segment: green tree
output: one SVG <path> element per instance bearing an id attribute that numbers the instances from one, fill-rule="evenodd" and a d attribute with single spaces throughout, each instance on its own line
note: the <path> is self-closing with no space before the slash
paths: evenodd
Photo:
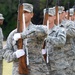
<path id="1" fill-rule="evenodd" d="M 15 28 L 16 28 L 17 24 L 17 12 L 19 0 L 0 0 L 0 13 L 2 13 L 3 14 L 5 19 L 4 18 L 4 22 L 3 26 L 2 26 L 5 39 L 6 39 L 9 33 Z M 38 24 L 42 24 L 43 20 L 43 9 L 46 8 L 47 0 L 23 0 L 23 2 L 25 2 L 33 4 L 34 8 L 34 16 L 32 20 L 33 23 Z M 75 0 L 59 0 L 59 4 L 65 7 L 66 11 L 68 7 L 67 4 L 67 2 L 70 1 L 70 7 L 71 9 L 74 4 L 74 2 Z M 56 1 L 58 0 L 48 0 L 48 7 L 52 7 L 56 5 Z"/>

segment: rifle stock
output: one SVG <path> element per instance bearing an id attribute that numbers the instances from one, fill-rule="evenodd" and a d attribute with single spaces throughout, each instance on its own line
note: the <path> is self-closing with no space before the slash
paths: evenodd
<path id="1" fill-rule="evenodd" d="M 68 19 L 69 21 L 70 13 L 69 6 L 70 2 L 68 2 Z"/>
<path id="2" fill-rule="evenodd" d="M 48 8 L 46 8 L 46 12 L 44 16 L 43 23 L 43 25 L 47 25 L 48 15 L 49 17 L 48 12 Z M 45 49 L 46 43 L 46 41 L 44 41 L 42 49 Z M 43 56 L 46 62 L 47 56 L 47 54 L 43 54 Z"/>
<path id="3" fill-rule="evenodd" d="M 47 11 L 44 16 L 43 25 L 47 25 L 48 15 Z"/>
<path id="4" fill-rule="evenodd" d="M 17 23 L 18 21 L 17 26 L 17 32 L 19 32 L 19 33 L 23 31 L 23 17 L 22 19 L 23 11 L 23 5 L 21 3 L 18 8 L 18 19 Z M 26 55 L 25 55 L 19 58 L 19 74 L 28 74 L 28 69 L 26 61 Z M 18 40 L 17 43 L 18 49 L 23 49 L 23 39 L 22 38 Z"/>
<path id="5" fill-rule="evenodd" d="M 58 25 L 58 6 L 57 4 L 55 8 L 56 10 L 56 25 Z"/>
<path id="6" fill-rule="evenodd" d="M 48 54 L 43 54 L 44 59 L 46 62 L 47 55 Z M 42 49 L 45 49 L 46 43 L 45 41 L 44 41 Z"/>
<path id="7" fill-rule="evenodd" d="M 58 9 L 59 11 L 58 7 L 59 3 L 59 0 L 56 1 L 55 11 L 56 13 L 55 12 L 56 16 L 55 24 L 58 25 L 59 23 L 59 16 L 58 18 L 59 14 Z"/>
<path id="8" fill-rule="evenodd" d="M 48 15 L 48 0 L 45 2 L 47 2 L 46 7 L 46 13 L 44 9 L 45 14 L 44 12 L 44 14 L 43 25 L 47 25 Z"/>
<path id="9" fill-rule="evenodd" d="M 75 1 L 74 4 L 74 8 L 73 6 L 74 10 L 74 16 L 75 14 Z"/>

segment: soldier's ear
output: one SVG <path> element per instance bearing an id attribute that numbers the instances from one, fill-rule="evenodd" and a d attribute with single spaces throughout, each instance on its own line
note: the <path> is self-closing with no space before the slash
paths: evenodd
<path id="1" fill-rule="evenodd" d="M 54 21 L 56 18 L 56 16 L 54 16 Z"/>
<path id="2" fill-rule="evenodd" d="M 35 13 L 31 13 L 31 18 L 33 18 L 34 14 Z"/>

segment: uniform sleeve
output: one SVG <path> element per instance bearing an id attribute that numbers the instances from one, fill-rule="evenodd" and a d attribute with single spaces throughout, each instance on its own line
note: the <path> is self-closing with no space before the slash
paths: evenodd
<path id="1" fill-rule="evenodd" d="M 2 56 L 3 48 L 3 33 L 1 27 L 0 30 L 0 60 L 2 60 Z"/>
<path id="2" fill-rule="evenodd" d="M 43 25 L 38 25 L 36 28 L 36 30 L 35 35 L 40 38 L 44 37 L 44 39 L 47 35 L 47 27 Z"/>
<path id="3" fill-rule="evenodd" d="M 12 34 L 12 33 L 8 35 L 10 36 L 8 36 L 6 44 L 3 50 L 3 55 L 4 59 L 8 62 L 11 62 L 15 60 L 16 58 L 17 60 L 15 53 L 14 55 L 14 50 L 12 46 Z"/>
<path id="4" fill-rule="evenodd" d="M 2 56 L 3 50 L 3 41 L 0 41 L 0 60 L 2 60 L 2 58 L 3 54 Z"/>
<path id="5" fill-rule="evenodd" d="M 47 38 L 50 43 L 55 47 L 61 47 L 65 45 L 66 41 L 66 30 L 65 29 L 61 27 L 58 31 L 56 35 L 57 36 L 48 36 Z"/>
<path id="6" fill-rule="evenodd" d="M 33 38 L 45 38 L 47 35 L 47 27 L 42 25 L 37 25 L 35 26 L 29 30 L 28 30 L 25 32 L 21 33 L 22 38 L 28 38 L 26 37 Z"/>
<path id="7" fill-rule="evenodd" d="M 74 37 L 75 37 L 75 26 L 74 22 L 70 21 L 71 22 L 68 22 L 66 29 L 67 33 L 66 31 L 67 36 Z"/>

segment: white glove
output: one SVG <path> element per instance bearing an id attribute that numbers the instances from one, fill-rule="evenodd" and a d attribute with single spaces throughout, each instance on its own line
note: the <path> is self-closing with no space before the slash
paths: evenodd
<path id="1" fill-rule="evenodd" d="M 14 40 L 16 41 L 21 38 L 21 34 L 19 33 L 15 33 L 13 37 Z"/>
<path id="2" fill-rule="evenodd" d="M 42 54 L 46 54 L 46 49 L 42 49 Z"/>
<path id="3" fill-rule="evenodd" d="M 25 55 L 25 53 L 23 49 L 20 49 L 15 52 L 13 53 L 15 53 L 17 58 L 19 58 L 24 55 Z"/>

